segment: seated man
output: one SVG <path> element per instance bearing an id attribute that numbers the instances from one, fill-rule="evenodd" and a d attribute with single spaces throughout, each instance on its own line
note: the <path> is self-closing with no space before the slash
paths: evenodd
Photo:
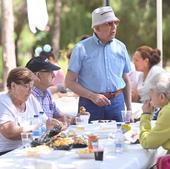
<path id="1" fill-rule="evenodd" d="M 26 65 L 26 67 L 36 74 L 35 75 L 40 79 L 35 80 L 33 89 L 32 90 L 33 95 L 36 97 L 42 106 L 44 112 L 48 117 L 52 117 L 60 120 L 64 122 L 70 123 L 70 119 L 68 116 L 64 116 L 57 107 L 55 103 L 52 98 L 52 95 L 49 89 L 48 89 L 52 84 L 53 86 L 53 81 L 54 75 L 53 71 L 59 70 L 61 68 L 53 64 L 51 64 L 45 56 L 39 56 L 37 57 L 33 57 Z"/>

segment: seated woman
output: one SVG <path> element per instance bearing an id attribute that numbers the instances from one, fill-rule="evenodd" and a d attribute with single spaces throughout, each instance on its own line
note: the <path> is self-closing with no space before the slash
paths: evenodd
<path id="1" fill-rule="evenodd" d="M 34 115 L 40 113 L 38 112 L 42 112 L 42 110 L 41 106 L 34 96 L 31 94 L 31 90 L 33 86 L 34 82 L 35 76 L 31 71 L 26 68 L 16 68 L 12 70 L 11 70 L 8 76 L 7 81 L 8 92 L 1 93 L 0 96 L 0 155 L 5 154 L 5 153 L 17 148 L 17 147 L 21 146 L 21 133 L 24 132 L 29 132 L 34 130 L 39 126 L 37 125 L 31 125 L 32 120 Z M 47 127 L 50 128 L 54 127 L 56 125 L 62 125 L 61 122 L 51 118 L 48 119 L 44 113 L 44 117 L 47 121 L 46 122 Z"/>
<path id="2" fill-rule="evenodd" d="M 136 89 L 133 89 L 132 92 L 132 101 L 135 102 L 143 102 L 148 99 L 149 99 L 148 96 L 147 86 L 148 86 L 152 78 L 152 77 L 161 72 L 165 70 L 164 69 L 157 65 L 160 61 L 161 60 L 160 55 L 160 50 L 151 48 L 152 47 L 146 46 L 145 46 L 138 47 L 133 56 L 133 60 L 136 70 L 137 71 L 141 72 L 139 75 Z"/>
<path id="3" fill-rule="evenodd" d="M 168 154 L 170 153 L 170 74 L 169 74 L 165 72 L 161 72 L 161 73 L 153 77 L 150 84 L 149 91 L 150 89 L 149 95 L 151 100 L 150 101 L 146 101 L 143 106 L 143 114 L 141 115 L 140 124 L 140 139 L 139 137 L 140 144 L 144 147 L 142 148 L 151 149 L 155 149 L 161 146 L 165 149 L 166 149 Z M 154 127 L 151 127 L 151 118 L 152 114 L 151 113 L 152 111 L 154 106 L 161 107 L 156 123 Z"/>

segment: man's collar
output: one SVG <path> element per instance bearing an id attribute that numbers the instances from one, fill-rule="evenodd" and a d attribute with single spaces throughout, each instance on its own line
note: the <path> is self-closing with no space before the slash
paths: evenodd
<path id="1" fill-rule="evenodd" d="M 32 90 L 36 92 L 37 94 L 41 96 L 45 96 L 48 92 L 47 90 L 44 91 L 39 88 L 38 89 L 35 85 Z"/>
<path id="2" fill-rule="evenodd" d="M 101 40 L 99 39 L 95 33 L 93 33 L 93 38 L 96 43 L 96 44 L 100 45 L 98 44 L 102 45 L 105 45 L 113 41 L 113 39 L 109 41 L 105 44 L 103 44 Z"/>

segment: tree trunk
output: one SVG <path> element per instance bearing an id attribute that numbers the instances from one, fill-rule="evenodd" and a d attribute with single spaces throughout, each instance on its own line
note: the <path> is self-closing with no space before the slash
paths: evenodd
<path id="1" fill-rule="evenodd" d="M 3 58 L 3 81 L 4 83 L 3 88 L 6 89 L 6 82 L 8 74 L 10 70 L 16 67 L 15 51 L 14 38 L 14 20 L 13 11 L 12 0 L 2 0 L 2 40 Z"/>
<path id="2" fill-rule="evenodd" d="M 55 6 L 55 10 L 53 11 L 55 11 L 54 18 L 54 24 L 52 36 L 52 43 L 53 51 L 57 60 L 58 60 L 60 47 L 60 22 L 61 8 L 62 4 L 61 0 L 56 0 Z"/>
<path id="3" fill-rule="evenodd" d="M 16 15 L 14 12 L 15 20 L 15 28 L 14 26 L 16 38 L 15 39 L 15 48 L 16 64 L 18 66 L 20 66 L 18 58 L 18 43 L 20 39 L 20 36 L 22 32 L 23 28 L 27 21 L 27 6 L 26 1 L 23 1 L 22 4 L 21 3 L 19 7 L 18 5 L 17 11 L 21 11 L 16 13 Z"/>

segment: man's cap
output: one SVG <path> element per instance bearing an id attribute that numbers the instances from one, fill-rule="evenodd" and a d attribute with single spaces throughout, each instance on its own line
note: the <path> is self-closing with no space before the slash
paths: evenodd
<path id="1" fill-rule="evenodd" d="M 34 57 L 31 59 L 30 60 L 26 65 L 26 67 L 32 71 L 33 72 L 39 72 L 44 71 L 45 73 L 45 71 L 49 72 L 57 70 L 61 69 L 60 68 L 60 67 L 50 63 L 46 57 L 38 56 L 39 57 Z"/>
<path id="2" fill-rule="evenodd" d="M 107 22 L 116 21 L 120 21 L 115 15 L 113 9 L 109 6 L 103 6 L 105 7 L 101 7 L 96 9 L 92 12 L 92 28 L 97 25 L 99 25 Z"/>

